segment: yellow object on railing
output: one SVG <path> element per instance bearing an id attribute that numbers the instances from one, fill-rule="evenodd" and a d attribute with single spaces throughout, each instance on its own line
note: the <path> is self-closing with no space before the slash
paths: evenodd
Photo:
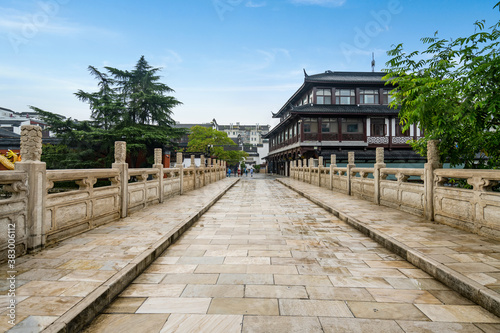
<path id="1" fill-rule="evenodd" d="M 17 163 L 15 162 L 21 161 L 21 157 L 15 153 L 11 150 L 9 149 L 7 153 L 6 152 L 6 156 L 10 159 L 12 163 Z"/>
<path id="2" fill-rule="evenodd" d="M 6 157 L 2 155 L 0 155 L 0 164 L 4 165 L 8 170 L 14 170 L 14 163 L 13 163 Z"/>

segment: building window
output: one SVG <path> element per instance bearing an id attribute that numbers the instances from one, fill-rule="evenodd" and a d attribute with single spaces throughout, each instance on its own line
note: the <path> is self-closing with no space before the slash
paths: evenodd
<path id="1" fill-rule="evenodd" d="M 321 131 L 323 133 L 338 133 L 338 123 L 336 118 L 322 118 Z"/>
<path id="2" fill-rule="evenodd" d="M 363 123 L 362 119 L 354 118 L 344 118 L 342 124 L 342 131 L 343 133 L 354 134 L 363 133 Z"/>
<path id="3" fill-rule="evenodd" d="M 331 104 L 332 99 L 331 96 L 331 89 L 317 89 L 316 94 L 316 98 L 317 104 Z"/>
<path id="4" fill-rule="evenodd" d="M 316 133 L 318 132 L 318 128 L 317 119 L 315 118 L 305 118 L 303 119 L 304 129 L 304 133 Z"/>
<path id="5" fill-rule="evenodd" d="M 385 118 L 372 118 L 370 119 L 371 127 L 371 136 L 384 136 L 386 135 L 386 131 Z"/>
<path id="6" fill-rule="evenodd" d="M 336 104 L 345 104 L 343 105 L 350 104 L 355 104 L 355 90 L 353 89 L 337 89 L 335 92 L 335 96 L 336 96 L 335 100 Z"/>
<path id="7" fill-rule="evenodd" d="M 360 104 L 379 104 L 379 93 L 378 89 L 360 89 Z"/>
<path id="8" fill-rule="evenodd" d="M 393 100 L 393 98 L 390 92 L 390 90 L 384 89 L 383 92 L 383 99 L 382 103 L 387 105 L 391 103 Z"/>

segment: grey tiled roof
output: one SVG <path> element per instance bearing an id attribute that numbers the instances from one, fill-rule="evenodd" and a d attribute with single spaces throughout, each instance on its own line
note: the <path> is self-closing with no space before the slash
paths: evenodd
<path id="1" fill-rule="evenodd" d="M 382 78 L 386 74 L 382 72 L 337 72 L 327 71 L 324 73 L 307 76 L 304 81 L 317 82 L 327 82 L 332 83 L 336 82 L 347 83 L 379 83 L 383 82 Z"/>
<path id="2" fill-rule="evenodd" d="M 7 138 L 20 138 L 20 135 L 8 130 L 4 129 L 0 127 L 0 137 Z"/>

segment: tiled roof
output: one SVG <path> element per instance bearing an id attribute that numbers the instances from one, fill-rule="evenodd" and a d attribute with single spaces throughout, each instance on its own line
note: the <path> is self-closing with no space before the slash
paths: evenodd
<path id="1" fill-rule="evenodd" d="M 0 126 L 0 137 L 3 138 L 20 138 L 20 135 L 8 130 L 4 129 L 3 130 Z"/>
<path id="2" fill-rule="evenodd" d="M 385 73 L 381 72 L 338 72 L 326 71 L 325 73 L 310 75 L 305 78 L 305 82 L 325 82 L 334 83 L 338 82 L 341 83 L 379 83 L 383 82 L 382 77 L 386 75 Z"/>

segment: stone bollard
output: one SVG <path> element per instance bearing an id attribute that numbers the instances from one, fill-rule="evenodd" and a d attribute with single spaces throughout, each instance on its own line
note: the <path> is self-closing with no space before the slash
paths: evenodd
<path id="1" fill-rule="evenodd" d="M 355 153 L 353 152 L 348 152 L 348 156 L 347 175 L 347 194 L 350 195 L 351 195 L 351 177 L 352 179 L 351 171 L 354 167 L 355 169 Z"/>
<path id="2" fill-rule="evenodd" d="M 155 148 L 154 151 L 154 161 L 153 168 L 155 168 L 159 169 L 158 184 L 159 190 L 158 195 L 160 204 L 161 203 L 162 203 L 164 199 L 163 186 L 164 178 L 163 174 L 162 153 L 162 149 L 160 148 Z"/>
<path id="3" fill-rule="evenodd" d="M 334 154 L 331 155 L 330 172 L 330 190 L 333 190 L 333 177 L 334 171 L 333 169 L 337 167 L 336 160 L 336 155 Z"/>
<path id="4" fill-rule="evenodd" d="M 427 142 L 427 162 L 424 166 L 424 183 L 425 201 L 424 214 L 426 219 L 430 221 L 434 221 L 434 193 L 435 189 L 434 178 L 434 170 L 442 167 L 439 154 L 438 146 L 439 140 L 431 140 Z"/>
<path id="5" fill-rule="evenodd" d="M 23 125 L 21 128 L 21 147 L 20 152 L 22 160 L 15 163 L 15 170 L 24 171 L 27 176 L 27 214 L 26 219 L 28 227 L 28 239 L 27 252 L 34 252 L 42 249 L 46 242 L 46 232 L 50 229 L 49 221 L 45 221 L 45 210 L 47 193 L 46 162 L 41 162 L 42 146 L 42 132 L 40 126 L 30 125 Z"/>
<path id="6" fill-rule="evenodd" d="M 374 166 L 374 174 L 373 172 L 374 180 L 374 201 L 376 204 L 380 204 L 381 190 L 380 192 L 381 184 L 381 169 L 386 167 L 386 164 L 384 162 L 384 149 L 383 147 L 379 147 L 377 148 L 376 149 L 376 162 Z"/>
<path id="7" fill-rule="evenodd" d="M 114 155 L 115 161 L 112 165 L 112 169 L 118 169 L 120 174 L 119 173 L 120 195 L 121 200 L 120 209 L 120 216 L 123 218 L 127 216 L 128 212 L 128 182 L 129 178 L 128 173 L 128 165 L 126 162 L 126 142 L 122 141 L 115 141 L 115 150 Z"/>
<path id="8" fill-rule="evenodd" d="M 314 165 L 314 159 L 312 158 L 310 158 L 308 163 L 309 179 L 309 184 L 312 184 L 312 173 Z"/>
<path id="9" fill-rule="evenodd" d="M 182 162 L 183 164 L 183 154 L 181 153 L 177 153 L 176 160 L 176 168 L 179 168 L 180 184 L 180 194 L 182 195 L 184 192 L 184 168 Z"/>
<path id="10" fill-rule="evenodd" d="M 318 181 L 317 183 L 318 187 L 321 187 L 321 177 L 323 166 L 323 156 L 319 156 L 318 161 Z"/>
<path id="11" fill-rule="evenodd" d="M 200 169 L 201 167 L 200 174 L 201 179 L 200 182 L 200 187 L 202 187 L 206 185 L 205 182 L 206 181 L 205 176 L 205 164 L 206 162 L 205 157 L 206 156 L 202 155 L 200 157 Z"/>

